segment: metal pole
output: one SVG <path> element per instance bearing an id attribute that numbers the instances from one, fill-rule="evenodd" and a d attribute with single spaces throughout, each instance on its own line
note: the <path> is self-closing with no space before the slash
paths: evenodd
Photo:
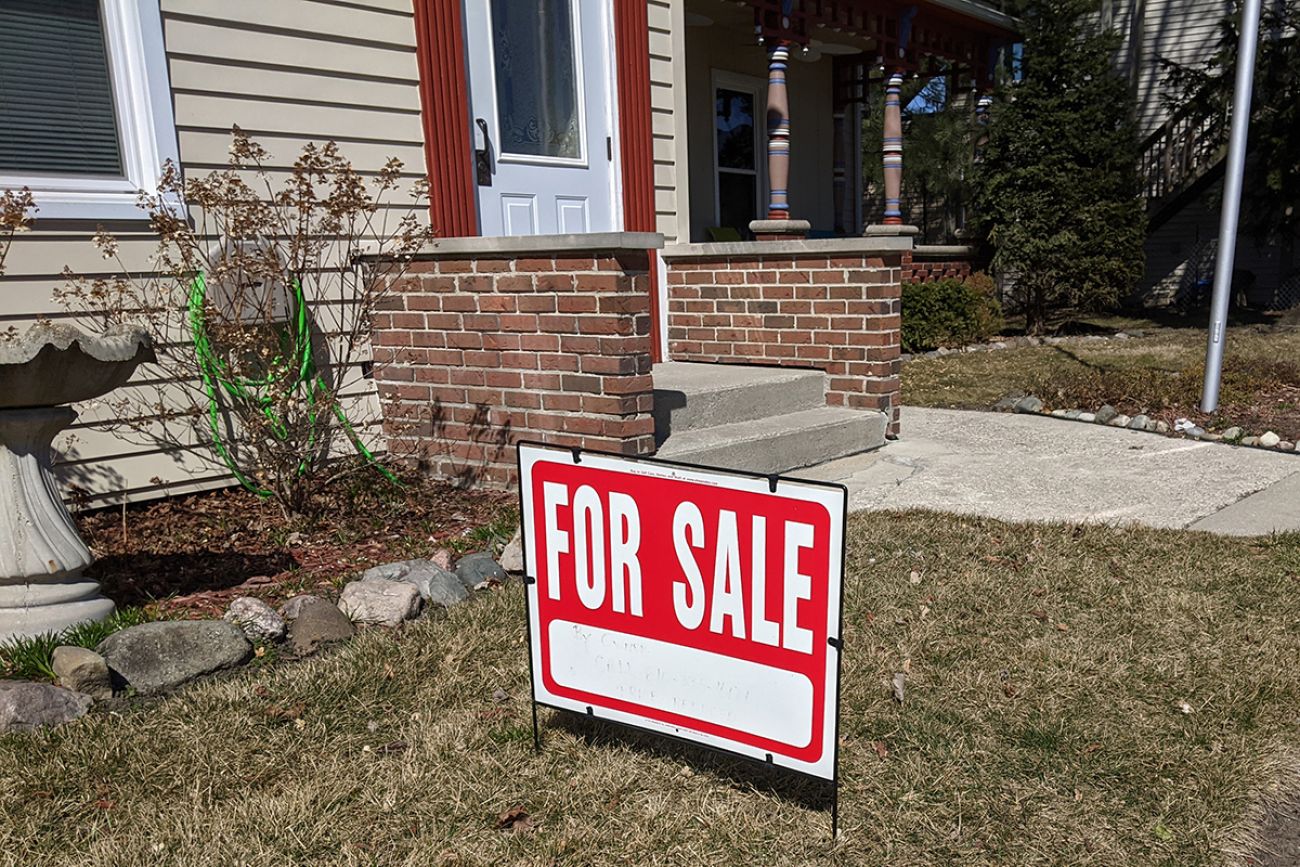
<path id="1" fill-rule="evenodd" d="M 1212 413 L 1218 407 L 1223 353 L 1226 337 L 1225 330 L 1233 272 L 1247 142 L 1261 5 L 1260 0 L 1244 0 L 1243 4 L 1232 110 L 1230 142 L 1226 168 L 1206 360 L 1206 366 L 1201 408 L 1204 413 Z"/>

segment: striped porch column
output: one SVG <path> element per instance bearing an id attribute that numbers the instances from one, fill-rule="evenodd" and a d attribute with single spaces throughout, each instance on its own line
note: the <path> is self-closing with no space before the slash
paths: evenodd
<path id="1" fill-rule="evenodd" d="M 789 41 L 778 41 L 768 51 L 768 67 L 767 120 L 769 133 L 768 150 L 769 200 L 767 219 L 772 220 L 789 220 L 788 186 L 789 174 L 790 139 L 789 103 L 786 81 L 789 53 Z"/>
<path id="2" fill-rule="evenodd" d="M 903 164 L 903 143 L 901 109 L 901 96 L 903 76 L 895 71 L 886 79 L 882 146 L 885 201 L 883 224 L 888 225 L 902 225 L 901 200 L 901 188 Z"/>

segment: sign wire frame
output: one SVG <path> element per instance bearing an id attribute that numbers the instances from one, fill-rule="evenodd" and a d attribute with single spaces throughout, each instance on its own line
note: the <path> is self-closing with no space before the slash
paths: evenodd
<path id="1" fill-rule="evenodd" d="M 837 489 L 843 494 L 841 519 L 843 529 L 840 541 L 840 588 L 837 618 L 839 636 L 827 637 L 828 644 L 835 652 L 835 703 L 832 745 L 833 750 L 831 787 L 832 841 L 839 837 L 839 772 L 843 650 L 844 573 L 847 551 L 848 487 L 839 483 L 807 479 L 776 473 L 762 473 L 642 456 L 632 456 L 575 446 L 561 446 L 527 439 L 516 441 L 516 469 L 518 481 L 520 519 L 525 514 L 522 451 L 525 446 L 569 454 L 574 465 L 579 465 L 584 454 L 650 465 L 679 468 L 767 481 L 769 493 L 776 493 L 781 482 Z M 528 648 L 531 711 L 535 752 L 540 753 L 542 745 L 538 706 L 564 713 L 577 714 L 573 709 L 538 701 L 532 649 L 533 614 L 527 589 L 537 581 L 533 576 L 534 553 L 529 543 L 529 534 L 521 532 L 524 565 L 525 643 Z M 795 768 L 776 766 L 770 753 L 761 759 L 711 743 L 705 743 L 629 722 L 598 716 L 592 706 L 587 706 L 585 716 L 628 729 L 649 734 L 763 767 L 779 767 L 782 772 L 824 784 L 826 779 Z"/>

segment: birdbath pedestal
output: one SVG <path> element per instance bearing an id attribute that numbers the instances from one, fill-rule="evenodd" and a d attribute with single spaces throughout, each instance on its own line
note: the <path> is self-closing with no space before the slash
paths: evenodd
<path id="1" fill-rule="evenodd" d="M 77 531 L 52 474 L 51 444 L 55 436 L 75 420 L 78 414 L 67 404 L 99 397 L 126 383 L 141 362 L 155 360 L 148 334 L 137 329 L 122 329 L 91 337 L 67 325 L 41 323 L 19 337 L 0 339 L 0 640 L 60 631 L 80 622 L 103 619 L 112 613 L 115 605 L 101 594 L 98 583 L 82 574 L 95 559 Z"/>

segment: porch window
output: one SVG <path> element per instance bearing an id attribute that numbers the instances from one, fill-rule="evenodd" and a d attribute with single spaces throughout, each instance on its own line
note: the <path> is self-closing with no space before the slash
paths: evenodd
<path id="1" fill-rule="evenodd" d="M 720 83 L 715 88 L 715 135 L 716 207 L 718 227 L 735 231 L 741 237 L 747 236 L 750 222 L 757 219 L 761 184 L 756 110 L 760 104 L 758 88 L 744 88 Z"/>
<path id="2" fill-rule="evenodd" d="M 31 187 L 42 219 L 143 219 L 134 202 L 137 190 L 155 185 L 164 158 L 177 156 L 157 0 L 0 0 L 0 188 Z"/>

